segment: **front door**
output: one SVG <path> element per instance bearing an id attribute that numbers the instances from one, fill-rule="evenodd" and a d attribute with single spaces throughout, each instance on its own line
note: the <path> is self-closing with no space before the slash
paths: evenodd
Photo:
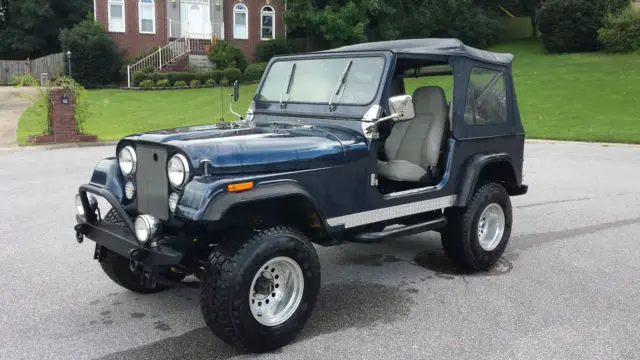
<path id="1" fill-rule="evenodd" d="M 209 38 L 211 32 L 208 25 L 209 25 L 210 11 L 208 1 L 189 2 L 185 1 L 181 5 L 181 27 L 182 35 L 188 35 L 194 38 L 201 38 L 205 39 Z"/>

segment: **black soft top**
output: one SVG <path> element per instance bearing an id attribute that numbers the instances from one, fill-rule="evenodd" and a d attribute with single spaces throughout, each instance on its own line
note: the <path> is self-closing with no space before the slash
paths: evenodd
<path id="1" fill-rule="evenodd" d="M 395 40 L 363 43 L 326 50 L 319 52 L 343 52 L 366 51 L 389 51 L 399 54 L 420 54 L 449 56 L 466 57 L 481 61 L 507 66 L 511 64 L 514 58 L 513 54 L 507 53 L 499 53 L 482 50 L 465 45 L 459 39 L 439 38 L 425 38 L 421 39 L 413 39 Z"/>

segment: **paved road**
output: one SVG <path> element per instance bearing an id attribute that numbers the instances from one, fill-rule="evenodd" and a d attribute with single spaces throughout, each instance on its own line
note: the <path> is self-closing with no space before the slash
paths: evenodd
<path id="1" fill-rule="evenodd" d="M 593 145 L 528 143 L 526 151 L 526 182 L 531 185 L 529 196 L 514 199 L 516 221 L 512 239 L 502 263 L 489 275 L 461 277 L 453 272 L 440 251 L 437 235 L 427 234 L 378 245 L 347 245 L 339 248 L 319 249 L 323 267 L 323 287 L 317 308 L 305 331 L 295 343 L 260 359 L 627 359 L 640 358 L 640 305 L 640 270 L 640 148 Z M 0 294 L 0 359 L 203 359 L 254 358 L 239 354 L 209 334 L 199 313 L 197 289 L 185 288 L 147 297 L 130 293 L 110 282 L 92 259 L 92 244 L 75 244 L 73 230 L 74 194 L 78 184 L 87 180 L 96 161 L 114 150 L 106 147 L 0 153 Z"/>

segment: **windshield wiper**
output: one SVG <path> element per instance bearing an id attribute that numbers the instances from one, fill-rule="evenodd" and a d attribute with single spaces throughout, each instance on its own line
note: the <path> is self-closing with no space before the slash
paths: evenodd
<path id="1" fill-rule="evenodd" d="M 338 94 L 345 83 L 346 81 L 346 77 L 350 69 L 353 62 L 353 61 L 354 60 L 350 59 L 336 85 L 336 88 L 331 97 L 329 101 L 329 107 L 331 108 L 333 101 L 334 96 Z"/>
<path id="2" fill-rule="evenodd" d="M 283 98 L 285 94 L 289 95 L 293 77 L 295 72 L 296 67 L 296 63 L 293 63 L 292 66 L 291 71 L 290 71 L 286 87 L 281 95 L 280 100 L 280 106 L 282 109 L 283 105 Z"/>

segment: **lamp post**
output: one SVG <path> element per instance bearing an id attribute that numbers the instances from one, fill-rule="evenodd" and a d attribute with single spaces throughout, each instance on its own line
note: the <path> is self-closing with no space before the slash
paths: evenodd
<path id="1" fill-rule="evenodd" d="M 71 54 L 70 50 L 67 50 L 66 55 L 67 55 L 68 69 L 68 74 L 70 78 L 72 77 L 71 68 Z"/>

